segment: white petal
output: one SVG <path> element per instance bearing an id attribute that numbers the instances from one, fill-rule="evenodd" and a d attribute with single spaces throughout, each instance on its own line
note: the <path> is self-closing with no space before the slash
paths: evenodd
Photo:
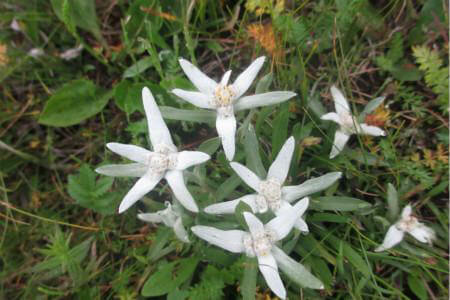
<path id="1" fill-rule="evenodd" d="M 137 162 L 144 164 L 148 164 L 149 158 L 152 153 L 152 152 L 148 150 L 138 146 L 126 144 L 116 143 L 109 143 L 105 145 L 109 148 L 109 149 L 115 153 L 134 161 Z"/>
<path id="2" fill-rule="evenodd" d="M 155 174 L 149 173 L 139 179 L 125 196 L 120 204 L 119 209 L 119 214 L 125 211 L 146 194 L 152 190 L 158 183 L 161 179 L 161 176 L 155 176 Z"/>
<path id="3" fill-rule="evenodd" d="M 266 282 L 269 287 L 279 298 L 284 299 L 286 298 L 286 291 L 282 281 L 279 274 L 277 264 L 275 259 L 272 254 L 262 256 L 258 256 L 258 262 L 259 268 Z"/>
<path id="4" fill-rule="evenodd" d="M 404 219 L 408 218 L 411 214 L 412 213 L 412 209 L 411 205 L 408 205 L 404 207 L 401 213 L 401 218 Z"/>
<path id="5" fill-rule="evenodd" d="M 341 125 L 342 123 L 338 114 L 334 112 L 331 112 L 321 116 L 321 119 L 324 120 L 334 121 L 336 123 Z"/>
<path id="6" fill-rule="evenodd" d="M 230 76 L 232 71 L 230 70 L 228 70 L 223 76 L 220 83 L 223 86 L 227 86 L 229 81 Z"/>
<path id="7" fill-rule="evenodd" d="M 309 228 L 307 224 L 303 219 L 304 218 L 299 218 L 294 225 L 295 228 L 304 233 L 309 233 Z"/>
<path id="8" fill-rule="evenodd" d="M 172 92 L 173 93 L 177 96 L 190 103 L 198 107 L 207 109 L 211 109 L 215 108 L 211 103 L 211 98 L 212 96 L 199 92 L 191 91 L 187 91 L 180 89 L 173 89 Z"/>
<path id="9" fill-rule="evenodd" d="M 182 218 L 179 217 L 176 221 L 173 227 L 175 234 L 182 242 L 188 243 L 190 242 L 188 236 L 188 235 L 182 223 Z"/>
<path id="10" fill-rule="evenodd" d="M 334 101 L 335 107 L 336 112 L 340 115 L 341 114 L 349 114 L 350 112 L 349 104 L 344 96 L 340 90 L 336 88 L 337 87 L 333 85 L 331 88 L 331 93 Z"/>
<path id="11" fill-rule="evenodd" d="M 290 209 L 287 209 L 283 211 L 265 225 L 266 229 L 275 234 L 274 239 L 277 241 L 282 239 L 288 235 L 292 229 L 297 219 L 301 217 L 307 208 L 309 204 L 309 198 L 304 198 L 296 204 Z M 290 205 L 286 202 L 284 202 L 284 205 Z"/>
<path id="12" fill-rule="evenodd" d="M 294 152 L 295 146 L 295 140 L 292 135 L 284 144 L 278 154 L 275 160 L 271 165 L 268 171 L 267 179 L 273 177 L 277 179 L 281 185 L 285 181 L 288 174 L 292 156 Z"/>
<path id="13" fill-rule="evenodd" d="M 161 215 L 158 213 L 141 213 L 137 215 L 138 219 L 139 219 L 145 222 L 155 223 L 159 223 L 163 222 Z"/>
<path id="14" fill-rule="evenodd" d="M 150 138 L 151 142 L 154 147 L 159 144 L 164 144 L 168 146 L 175 147 L 171 138 L 170 133 L 163 119 L 160 111 L 150 90 L 147 87 L 143 87 L 142 94 L 143 104 L 146 116 Z"/>
<path id="15" fill-rule="evenodd" d="M 165 177 L 172 190 L 172 191 L 177 199 L 184 207 L 190 211 L 195 212 L 199 212 L 198 207 L 189 191 L 188 190 L 184 182 L 182 171 L 175 170 L 167 171 Z"/>
<path id="16" fill-rule="evenodd" d="M 263 224 L 256 216 L 251 213 L 247 212 L 244 212 L 243 214 L 246 222 L 249 228 L 249 230 L 252 236 L 255 236 L 259 234 L 264 233 L 265 229 Z"/>
<path id="17" fill-rule="evenodd" d="M 364 134 L 374 136 L 384 136 L 386 135 L 384 131 L 378 127 L 374 126 L 371 126 L 364 123 L 360 124 L 360 130 L 357 132 L 360 134 Z"/>
<path id="18" fill-rule="evenodd" d="M 176 169 L 179 170 L 183 170 L 190 167 L 194 165 L 200 164 L 210 159 L 210 157 L 208 154 L 198 151 L 182 151 L 177 153 L 177 160 Z"/>
<path id="19" fill-rule="evenodd" d="M 303 197 L 317 192 L 326 189 L 336 182 L 337 180 L 341 178 L 342 174 L 341 172 L 331 172 L 316 178 L 310 179 L 299 185 L 293 186 L 288 186 L 282 187 L 282 199 L 288 202 L 294 201 Z"/>
<path id="20" fill-rule="evenodd" d="M 260 178 L 254 173 L 246 167 L 239 163 L 233 162 L 231 162 L 230 165 L 231 167 L 246 184 L 256 191 L 259 192 L 259 186 L 261 182 Z"/>
<path id="21" fill-rule="evenodd" d="M 384 251 L 393 247 L 402 241 L 402 240 L 404 236 L 404 232 L 400 230 L 394 225 L 390 226 L 383 241 L 382 245 L 381 245 L 374 250 L 375 252 L 379 252 Z"/>
<path id="22" fill-rule="evenodd" d="M 295 222 L 294 227 L 301 231 L 302 232 L 309 232 L 309 229 L 307 224 L 302 218 L 303 212 Z M 282 200 L 282 204 L 280 207 L 275 213 L 277 216 L 282 215 L 287 213 L 293 209 L 293 206 L 288 203 L 289 202 L 283 201 Z"/>
<path id="23" fill-rule="evenodd" d="M 431 244 L 432 242 L 435 238 L 435 234 L 434 230 L 421 223 L 418 223 L 418 225 L 408 232 L 410 234 L 416 239 L 421 242 Z"/>
<path id="24" fill-rule="evenodd" d="M 330 155 L 330 159 L 334 158 L 335 157 L 342 151 L 345 146 L 347 142 L 350 137 L 351 136 L 339 130 L 337 130 L 335 134 L 334 141 Z"/>
<path id="25" fill-rule="evenodd" d="M 234 253 L 240 253 L 245 252 L 243 241 L 244 235 L 248 234 L 244 231 L 238 230 L 222 230 L 207 226 L 198 225 L 191 227 L 191 231 L 200 238 L 214 245 Z"/>
<path id="26" fill-rule="evenodd" d="M 236 124 L 236 120 L 234 115 L 226 117 L 222 117 L 218 113 L 216 121 L 216 127 L 218 134 L 221 139 L 222 145 L 226 156 L 229 161 L 233 159 L 235 152 L 235 144 Z"/>
<path id="27" fill-rule="evenodd" d="M 109 176 L 118 177 L 140 177 L 144 176 L 148 169 L 146 165 L 139 163 L 132 163 L 130 164 L 116 164 L 106 165 L 99 167 L 95 170 L 97 173 Z"/>
<path id="28" fill-rule="evenodd" d="M 208 95 L 212 95 L 217 85 L 217 83 L 202 72 L 188 61 L 184 59 L 180 59 L 179 62 L 183 70 L 186 75 L 199 91 L 203 93 Z"/>
<path id="29" fill-rule="evenodd" d="M 233 89 L 236 93 L 235 99 L 237 99 L 241 97 L 248 89 L 257 75 L 257 74 L 261 68 L 265 60 L 264 56 L 258 58 L 254 61 L 252 63 L 246 70 L 239 75 L 233 84 Z"/>
<path id="30" fill-rule="evenodd" d="M 242 197 L 235 200 L 218 203 L 207 206 L 204 210 L 206 213 L 213 214 L 232 214 L 234 213 L 237 206 L 241 201 L 246 203 L 247 204 L 252 208 L 253 212 L 257 212 L 256 197 L 255 193 L 251 195 L 246 195 Z"/>
<path id="31" fill-rule="evenodd" d="M 275 92 L 271 92 L 259 94 L 243 97 L 238 99 L 234 105 L 235 110 L 238 111 L 246 109 L 265 106 L 277 104 L 285 101 L 297 95 L 296 93 L 288 91 L 277 91 Z"/>

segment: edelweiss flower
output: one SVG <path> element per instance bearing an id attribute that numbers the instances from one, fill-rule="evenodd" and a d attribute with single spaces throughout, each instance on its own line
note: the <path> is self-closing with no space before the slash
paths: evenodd
<path id="1" fill-rule="evenodd" d="M 219 84 L 210 78 L 189 62 L 183 59 L 179 61 L 182 68 L 186 75 L 200 92 L 175 89 L 172 91 L 175 95 L 192 104 L 201 108 L 217 110 L 216 126 L 218 134 L 222 141 L 223 149 L 228 160 L 232 160 L 235 152 L 235 138 L 236 126 L 235 111 L 279 103 L 288 100 L 297 94 L 287 91 L 270 92 L 266 93 L 243 97 L 242 96 L 248 89 L 257 75 L 264 62 L 265 57 L 259 57 L 242 73 L 239 75 L 233 84 L 228 84 L 229 79 L 231 74 L 231 70 L 225 72 Z"/>
<path id="2" fill-rule="evenodd" d="M 358 122 L 355 116 L 352 115 L 350 109 L 349 104 L 339 89 L 338 89 L 333 85 L 331 88 L 331 92 L 334 102 L 336 112 L 328 113 L 321 117 L 322 120 L 330 120 L 335 122 L 340 125 L 340 128 L 336 131 L 333 146 L 330 154 L 330 158 L 333 158 L 339 154 L 343 149 L 348 140 L 352 134 L 363 134 L 375 136 L 385 136 L 385 132 L 381 129 L 375 126 L 371 126 L 367 124 Z"/>
<path id="3" fill-rule="evenodd" d="M 173 228 L 175 234 L 182 242 L 189 243 L 188 235 L 182 223 L 181 212 L 175 207 L 173 208 L 169 201 L 164 204 L 168 207 L 155 213 L 144 213 L 138 214 L 138 218 L 143 221 L 147 222 L 156 223 L 164 223 L 168 227 Z"/>
<path id="4" fill-rule="evenodd" d="M 400 220 L 391 226 L 389 228 L 387 232 L 383 242 L 380 246 L 375 249 L 375 252 L 379 252 L 384 251 L 393 247 L 402 241 L 404 237 L 405 232 L 411 235 L 420 242 L 425 243 L 431 244 L 435 238 L 435 234 L 434 230 L 419 222 L 417 218 L 411 215 L 412 209 L 410 205 L 407 205 L 402 211 Z"/>
<path id="5" fill-rule="evenodd" d="M 286 291 L 279 275 L 277 261 L 283 261 L 279 263 L 285 263 L 287 255 L 279 248 L 274 244 L 278 241 L 286 237 L 293 227 L 295 222 L 305 210 L 308 204 L 308 198 L 305 198 L 290 209 L 270 221 L 265 225 L 255 216 L 247 211 L 243 213 L 244 217 L 249 229 L 250 233 L 240 230 L 220 230 L 213 227 L 205 226 L 193 226 L 191 229 L 194 234 L 212 244 L 234 253 L 246 253 L 247 256 L 253 257 L 257 256 L 259 269 L 270 289 L 280 298 L 286 299 Z"/>
<path id="6" fill-rule="evenodd" d="M 117 143 L 108 143 L 107 146 L 110 150 L 131 160 L 137 162 L 124 165 L 108 165 L 97 168 L 96 172 L 109 176 L 124 176 L 141 177 L 126 195 L 119 206 L 119 214 L 126 210 L 155 187 L 162 178 L 166 179 L 175 196 L 185 208 L 193 212 L 198 212 L 198 208 L 193 198 L 187 189 L 184 182 L 183 175 L 183 170 L 191 166 L 202 163 L 210 159 L 209 155 L 202 152 L 194 151 L 184 151 L 178 152 L 171 138 L 170 133 L 164 121 L 156 103 L 149 89 L 145 87 L 142 91 L 143 103 L 146 115 L 149 131 L 150 138 L 154 152 L 137 146 Z"/>
<path id="7" fill-rule="evenodd" d="M 205 212 L 212 214 L 229 214 L 234 213 L 236 206 L 242 201 L 249 205 L 254 213 L 264 213 L 270 208 L 277 216 L 293 208 L 290 203 L 305 196 L 319 191 L 328 187 L 341 177 L 342 172 L 333 172 L 307 181 L 300 185 L 294 186 L 283 186 L 287 176 L 295 146 L 295 140 L 291 136 L 282 147 L 275 160 L 270 167 L 266 179 L 262 180 L 250 170 L 244 166 L 238 163 L 232 162 L 230 164 L 234 171 L 240 176 L 243 181 L 258 193 L 244 196 L 235 200 L 214 204 L 204 208 Z M 308 227 L 306 223 L 300 216 L 295 224 L 296 228 L 304 232 L 308 232 Z"/>

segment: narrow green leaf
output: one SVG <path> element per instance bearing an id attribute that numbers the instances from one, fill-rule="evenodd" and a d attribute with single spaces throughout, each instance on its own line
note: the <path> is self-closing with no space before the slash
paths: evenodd
<path id="1" fill-rule="evenodd" d="M 108 102 L 112 95 L 112 91 L 102 94 L 90 80 L 80 79 L 65 85 L 57 91 L 48 99 L 43 111 L 40 116 L 39 123 L 46 125 L 60 127 L 75 125 L 92 116 L 100 112 Z"/>
<path id="2" fill-rule="evenodd" d="M 180 259 L 162 266 L 153 274 L 149 278 L 144 285 L 141 292 L 144 297 L 151 297 L 164 295 L 174 290 L 183 283 L 193 276 L 194 271 L 199 261 L 197 257 L 195 257 Z"/>
<path id="3" fill-rule="evenodd" d="M 241 283 L 241 294 L 244 300 L 254 300 L 255 298 L 258 269 L 258 263 L 256 258 L 251 258 L 247 257 L 244 263 L 244 270 L 243 277 Z"/>
<path id="4" fill-rule="evenodd" d="M 398 216 L 399 212 L 398 194 L 397 191 L 394 186 L 390 183 L 388 185 L 387 192 L 388 210 L 388 214 L 389 218 L 391 221 L 395 221 Z"/>
<path id="5" fill-rule="evenodd" d="M 271 84 L 273 80 L 273 74 L 271 73 L 267 73 L 269 74 L 264 75 L 258 82 L 256 86 L 255 93 L 256 94 L 264 93 L 268 91 Z"/>
<path id="6" fill-rule="evenodd" d="M 380 105 L 384 102 L 385 98 L 386 97 L 378 97 L 368 102 L 363 111 L 361 114 L 363 116 L 367 115 L 371 113 L 376 110 L 379 106 Z"/>
<path id="7" fill-rule="evenodd" d="M 216 195 L 216 201 L 219 202 L 226 198 L 241 184 L 242 180 L 235 174 L 232 175 L 232 176 L 227 179 L 221 184 L 217 190 Z"/>
<path id="8" fill-rule="evenodd" d="M 259 144 L 253 127 L 250 123 L 246 131 L 245 130 L 244 146 L 246 157 L 246 161 L 247 167 L 253 171 L 261 178 L 266 178 L 267 174 L 263 164 L 261 158 L 259 150 Z"/>
<path id="9" fill-rule="evenodd" d="M 410 288 L 419 299 L 424 300 L 428 299 L 428 297 L 426 289 L 422 280 L 413 274 L 409 274 L 407 280 L 409 288 Z"/>
<path id="10" fill-rule="evenodd" d="M 216 115 L 214 111 L 196 110 L 187 110 L 164 106 L 159 106 L 160 110 L 164 118 L 167 119 L 196 122 L 210 123 L 214 123 L 216 119 Z"/>
<path id="11" fill-rule="evenodd" d="M 152 61 L 150 57 L 144 57 L 126 69 L 123 74 L 123 78 L 131 78 L 136 76 L 140 74 L 145 71 L 152 66 Z"/>
<path id="12" fill-rule="evenodd" d="M 371 206 L 371 204 L 362 200 L 355 198 L 339 196 L 326 196 L 324 197 L 320 197 L 312 198 L 310 204 L 310 208 L 317 210 L 326 210 L 347 211 L 354 211 L 367 208 Z"/>
<path id="13" fill-rule="evenodd" d="M 218 137 L 214 137 L 216 138 L 212 138 L 205 141 L 199 146 L 197 150 L 208 154 L 211 155 L 215 153 L 220 146 L 220 138 Z"/>
<path id="14" fill-rule="evenodd" d="M 289 115 L 288 104 L 282 104 L 280 111 L 277 115 L 273 122 L 272 143 L 272 157 L 275 158 L 275 157 L 285 142 L 287 138 L 288 131 Z"/>

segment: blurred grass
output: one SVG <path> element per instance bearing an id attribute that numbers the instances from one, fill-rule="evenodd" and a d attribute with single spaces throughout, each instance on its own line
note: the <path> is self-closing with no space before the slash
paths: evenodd
<path id="1" fill-rule="evenodd" d="M 293 238 L 291 255 L 309 267 L 325 284 L 326 290 L 319 292 L 299 288 L 285 280 L 292 299 L 448 299 L 448 101 L 443 103 L 445 84 L 436 79 L 448 68 L 448 5 L 439 0 L 417 1 L 283 1 L 258 0 L 238 1 L 96 1 L 94 12 L 93 1 L 67 1 L 7 0 L 0 3 L 0 202 L 0 299 L 110 299 L 137 299 L 146 280 L 162 265 L 193 254 L 211 264 L 201 264 L 192 278 L 171 294 L 172 299 L 237 299 L 242 269 L 247 262 L 200 243 L 184 246 L 163 229 L 143 224 L 135 218 L 136 209 L 152 210 L 171 197 L 168 189 L 162 184 L 135 208 L 123 215 L 104 215 L 82 207 L 67 193 L 68 175 L 78 175 L 81 165 L 96 166 L 105 161 L 117 161 L 117 157 L 106 151 L 104 145 L 111 140 L 148 146 L 139 93 L 142 86 L 150 86 L 160 105 L 190 110 L 194 108 L 165 91 L 175 87 L 192 88 L 178 65 L 179 56 L 193 61 L 206 73 L 217 80 L 229 68 L 236 77 L 257 55 L 270 57 L 258 77 L 272 73 L 271 90 L 293 90 L 299 95 L 287 104 L 254 110 L 239 114 L 240 123 L 250 122 L 255 128 L 262 163 L 266 170 L 277 151 L 272 142 L 283 136 L 293 134 L 297 141 L 296 164 L 290 165 L 290 185 L 333 171 L 343 172 L 343 178 L 322 194 L 358 198 L 370 203 L 370 207 L 350 212 L 309 210 L 307 216 L 311 234 Z M 355 113 L 374 97 L 386 96 L 384 106 L 366 118 L 390 132 L 386 138 L 357 137 L 352 139 L 344 152 L 334 160 L 327 159 L 333 138 L 334 125 L 321 122 L 318 116 L 333 109 L 329 87 L 336 83 L 348 98 Z M 80 79 L 92 82 L 93 99 L 98 99 L 98 92 L 111 91 L 113 97 L 100 112 L 96 111 L 73 126 L 58 127 L 44 125 L 38 122 L 49 99 L 60 91 L 63 85 Z M 389 224 L 387 195 L 388 183 L 398 190 L 400 208 L 411 202 L 416 203 L 415 213 L 436 231 L 438 238 L 432 248 L 409 238 L 390 252 L 374 253 L 373 249 L 381 242 Z M 250 190 L 234 177 L 220 148 L 211 161 L 189 173 L 190 189 L 201 208 L 220 199 L 232 199 Z M 195 149 L 213 142 L 216 130 L 205 122 L 167 121 L 179 148 Z M 115 180 L 110 190 L 111 206 L 115 206 L 132 183 L 132 179 Z M 242 126 L 239 132 L 236 161 L 244 161 L 247 134 Z M 200 214 L 193 222 L 222 222 L 225 227 L 235 220 L 233 216 L 223 219 Z M 63 52 L 81 45 L 85 46 L 79 56 L 67 61 L 59 57 Z M 256 296 L 260 298 L 271 294 L 260 277 Z M 45 54 L 35 58 L 27 55 L 32 48 L 41 48 Z M 424 46 L 422 57 L 414 56 L 413 46 Z M 13 21 L 18 22 L 19 32 L 10 28 Z M 433 55 L 443 60 L 439 67 Z"/>

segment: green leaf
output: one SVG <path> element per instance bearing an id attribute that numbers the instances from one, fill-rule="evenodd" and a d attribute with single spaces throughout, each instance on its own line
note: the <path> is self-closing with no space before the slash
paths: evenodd
<path id="1" fill-rule="evenodd" d="M 319 210 L 326 210 L 347 211 L 354 211 L 367 208 L 371 206 L 371 204 L 365 201 L 356 198 L 340 196 L 326 196 L 324 197 L 320 197 L 312 198 L 310 206 L 312 209 Z"/>
<path id="2" fill-rule="evenodd" d="M 237 187 L 241 184 L 242 180 L 235 174 L 233 174 L 233 175 L 224 181 L 218 188 L 216 194 L 216 202 L 220 202 L 227 197 L 233 192 L 234 192 Z"/>
<path id="3" fill-rule="evenodd" d="M 197 150 L 198 151 L 206 153 L 210 155 L 214 154 L 220 146 L 220 139 L 219 137 L 215 137 L 207 140 L 200 145 Z"/>
<path id="4" fill-rule="evenodd" d="M 164 106 L 159 106 L 160 110 L 164 118 L 167 119 L 196 122 L 210 123 L 214 123 L 216 119 L 216 115 L 214 111 L 196 110 L 187 110 Z"/>
<path id="5" fill-rule="evenodd" d="M 422 280 L 414 275 L 409 273 L 407 281 L 409 287 L 419 299 L 424 300 L 428 299 L 428 297 L 426 289 Z"/>
<path id="6" fill-rule="evenodd" d="M 70 31 L 71 24 L 69 23 L 73 22 L 77 26 L 93 34 L 95 38 L 99 41 L 104 42 L 99 25 L 96 13 L 95 1 L 89 0 L 50 0 L 54 11 L 58 18 L 62 21 L 68 26 Z M 65 13 L 64 10 L 68 10 Z"/>
<path id="7" fill-rule="evenodd" d="M 390 183 L 388 185 L 387 192 L 388 210 L 388 214 L 389 218 L 391 221 L 395 221 L 398 216 L 399 212 L 398 197 L 397 191 L 394 186 Z"/>
<path id="8" fill-rule="evenodd" d="M 268 73 L 259 80 L 256 86 L 255 90 L 255 94 L 257 94 L 264 93 L 268 91 L 271 84 L 273 80 L 273 75 L 272 73 Z"/>
<path id="9" fill-rule="evenodd" d="M 248 127 L 245 131 L 244 143 L 244 147 L 246 155 L 246 163 L 247 167 L 253 171 L 261 178 L 266 178 L 267 174 L 263 164 L 261 158 L 259 150 L 259 145 L 257 137 L 253 127 L 250 123 Z"/>
<path id="10" fill-rule="evenodd" d="M 365 116 L 371 113 L 376 109 L 384 102 L 385 98 L 386 97 L 378 97 L 368 102 L 360 116 L 366 117 Z"/>
<path id="11" fill-rule="evenodd" d="M 248 212 L 253 213 L 253 212 L 251 208 L 248 204 L 243 201 L 240 201 L 236 207 L 235 210 L 234 214 L 237 221 L 242 227 L 247 228 L 247 224 L 243 215 L 244 212 Z"/>
<path id="12" fill-rule="evenodd" d="M 111 188 L 114 179 L 111 177 L 103 177 L 96 181 L 96 173 L 90 169 L 87 165 L 83 165 L 80 169 L 79 175 L 69 175 L 68 180 L 68 193 L 80 206 L 94 210 L 94 211 L 105 215 L 109 215 L 115 212 L 116 203 L 120 196 L 116 193 L 106 193 Z"/>
<path id="13" fill-rule="evenodd" d="M 241 284 L 241 294 L 244 300 L 254 300 L 255 298 L 258 269 L 258 263 L 256 258 L 252 258 L 246 257 L 246 261 L 244 263 L 244 272 Z"/>
<path id="14" fill-rule="evenodd" d="M 91 81 L 83 79 L 79 79 L 65 85 L 57 91 L 49 98 L 39 119 L 39 123 L 51 126 L 62 127 L 69 126 L 77 124 L 90 117 L 100 112 L 105 106 L 112 96 L 112 92 L 101 93 Z"/>
<path id="15" fill-rule="evenodd" d="M 159 296 L 166 294 L 174 290 L 183 283 L 193 276 L 194 271 L 199 261 L 197 257 L 195 257 L 180 259 L 162 266 L 153 274 L 149 278 L 144 285 L 141 292 L 144 297 L 148 297 Z"/>
<path id="16" fill-rule="evenodd" d="M 272 144 L 272 156 L 274 159 L 277 153 L 278 153 L 282 146 L 285 142 L 287 138 L 288 131 L 289 115 L 288 104 L 283 104 L 281 109 L 277 116 L 273 121 Z"/>
<path id="17" fill-rule="evenodd" d="M 140 74 L 152 66 L 152 62 L 150 57 L 144 57 L 131 66 L 126 69 L 123 74 L 123 78 L 131 78 L 136 76 Z"/>
<path id="18" fill-rule="evenodd" d="M 308 218 L 308 221 L 315 222 L 322 222 L 341 223 L 347 223 L 352 220 L 349 217 L 345 216 L 338 215 L 330 213 L 316 213 Z"/>

